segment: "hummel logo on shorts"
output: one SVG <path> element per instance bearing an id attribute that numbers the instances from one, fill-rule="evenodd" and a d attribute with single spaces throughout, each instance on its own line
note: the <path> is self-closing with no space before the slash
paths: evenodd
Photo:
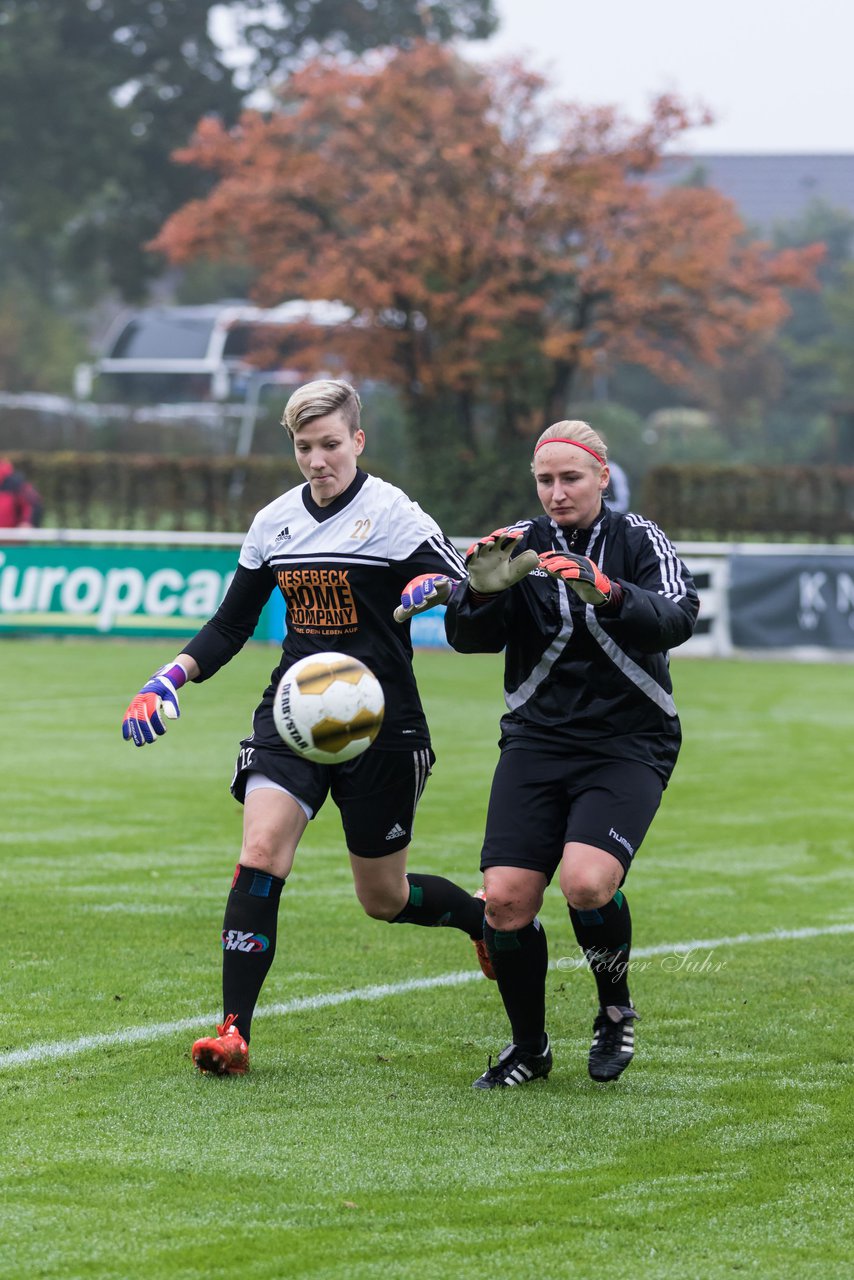
<path id="1" fill-rule="evenodd" d="M 385 837 L 386 841 L 399 838 L 405 835 L 405 831 L 399 823 L 395 823 L 395 824 Z"/>

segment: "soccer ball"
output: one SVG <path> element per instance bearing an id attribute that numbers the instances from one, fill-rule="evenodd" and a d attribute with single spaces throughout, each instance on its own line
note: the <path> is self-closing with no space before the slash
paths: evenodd
<path id="1" fill-rule="evenodd" d="M 366 750 L 379 734 L 384 714 L 384 697 L 380 683 L 369 669 L 358 659 L 341 653 L 323 652 L 297 660 L 283 675 L 276 689 L 273 704 L 273 715 L 276 728 L 283 741 L 298 755 L 316 762 L 334 764 L 349 760 Z"/>

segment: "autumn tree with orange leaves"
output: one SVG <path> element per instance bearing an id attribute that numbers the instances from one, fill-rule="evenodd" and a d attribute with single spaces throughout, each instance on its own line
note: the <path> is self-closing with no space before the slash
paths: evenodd
<path id="1" fill-rule="evenodd" d="M 657 168 L 663 151 L 702 120 L 673 97 L 660 97 L 643 125 L 629 125 L 614 111 L 553 103 L 546 82 L 517 63 L 484 71 L 436 45 L 424 44 L 358 65 L 318 59 L 293 76 L 273 113 L 247 112 L 233 131 L 206 119 L 177 160 L 209 170 L 216 180 L 209 195 L 182 208 L 167 222 L 153 246 L 177 264 L 201 257 L 249 263 L 255 276 L 255 300 L 270 306 L 292 297 L 338 299 L 352 307 L 355 321 L 335 338 L 343 367 L 355 377 L 384 378 L 401 392 L 425 458 L 445 444 L 477 451 L 486 440 L 505 449 L 563 416 L 578 376 L 605 353 L 612 361 L 635 362 L 670 383 L 688 382 L 698 364 L 711 365 L 774 330 L 788 313 L 782 289 L 810 285 L 822 246 L 777 252 L 749 239 L 732 205 L 714 190 L 682 187 L 656 191 L 643 180 Z M 306 375 L 327 359 L 304 332 Z"/>

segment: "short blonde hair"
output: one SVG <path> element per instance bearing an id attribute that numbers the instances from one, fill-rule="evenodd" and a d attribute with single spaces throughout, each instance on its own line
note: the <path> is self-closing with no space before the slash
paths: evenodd
<path id="1" fill-rule="evenodd" d="M 592 450 L 601 460 L 602 465 L 607 465 L 608 459 L 607 446 L 602 438 L 588 423 L 581 420 L 565 420 L 551 425 L 542 432 L 537 441 L 534 450 L 535 456 L 539 447 L 553 440 L 574 442 L 588 450 Z M 531 469 L 533 473 L 534 461 L 532 457 Z"/>
<path id="2" fill-rule="evenodd" d="M 291 439 L 303 427 L 313 420 L 341 410 L 352 436 L 360 427 L 361 400 L 354 387 L 344 380 L 322 379 L 304 384 L 293 392 L 285 408 L 281 422 Z"/>

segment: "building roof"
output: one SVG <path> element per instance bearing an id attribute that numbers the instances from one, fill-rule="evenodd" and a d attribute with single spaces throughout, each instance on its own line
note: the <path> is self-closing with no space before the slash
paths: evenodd
<path id="1" fill-rule="evenodd" d="M 716 188 L 733 201 L 747 225 L 766 234 L 778 223 L 794 221 L 802 217 L 813 202 L 821 202 L 854 215 L 854 154 L 699 154 L 667 157 L 653 181 L 656 186 L 690 182 Z"/>

